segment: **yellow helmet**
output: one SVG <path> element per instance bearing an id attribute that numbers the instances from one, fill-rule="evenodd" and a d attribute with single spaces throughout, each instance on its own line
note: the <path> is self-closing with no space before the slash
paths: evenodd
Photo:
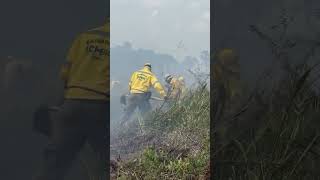
<path id="1" fill-rule="evenodd" d="M 233 49 L 229 49 L 228 48 L 220 50 L 217 54 L 217 60 L 224 64 L 225 63 L 232 61 L 235 61 L 237 58 L 237 56 L 234 50 Z"/>
<path id="2" fill-rule="evenodd" d="M 184 81 L 184 78 L 185 77 L 181 76 L 177 79 L 180 81 Z"/>

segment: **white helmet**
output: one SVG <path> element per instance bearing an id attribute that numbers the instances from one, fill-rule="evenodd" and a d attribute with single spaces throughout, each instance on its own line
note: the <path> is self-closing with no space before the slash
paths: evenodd
<path id="1" fill-rule="evenodd" d="M 172 79 L 174 77 L 170 74 L 166 74 L 165 77 L 165 81 L 169 83 Z"/>

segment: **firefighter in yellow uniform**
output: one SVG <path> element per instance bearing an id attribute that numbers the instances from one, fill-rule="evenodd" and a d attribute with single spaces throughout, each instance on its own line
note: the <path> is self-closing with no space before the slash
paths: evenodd
<path id="1" fill-rule="evenodd" d="M 109 172 L 109 160 L 107 156 L 109 149 L 108 144 L 109 138 L 107 137 L 109 133 L 108 121 L 110 111 L 109 94 L 110 83 L 109 76 L 109 18 L 106 24 L 98 28 L 79 34 L 75 39 L 69 51 L 67 58 L 67 63 L 62 67 L 61 76 L 65 83 L 64 101 L 60 109 L 53 118 L 49 143 L 45 150 L 43 161 L 40 171 L 34 178 L 36 180 L 63 180 L 66 174 L 77 154 L 86 143 L 90 144 L 95 153 L 101 167 L 92 179 L 99 180 L 106 179 Z"/>
<path id="2" fill-rule="evenodd" d="M 226 102 L 230 103 L 237 97 L 241 96 L 242 92 L 242 86 L 240 76 L 240 71 L 239 58 L 238 56 L 233 49 L 226 48 L 219 51 L 218 52 L 216 57 L 216 61 L 213 65 L 213 76 L 214 84 L 222 86 L 225 92 L 225 98 Z"/>
<path id="3" fill-rule="evenodd" d="M 128 98 L 128 102 L 123 118 L 122 116 L 121 124 L 127 122 L 137 107 L 138 107 L 142 115 L 143 116 L 152 109 L 149 100 L 151 96 L 150 88 L 153 87 L 160 95 L 166 99 L 166 93 L 162 86 L 155 75 L 152 72 L 152 68 L 150 63 L 146 63 L 142 69 L 133 73 L 130 80 L 129 85 L 129 90 L 130 94 Z"/>
<path id="4" fill-rule="evenodd" d="M 169 74 L 168 73 L 165 77 L 165 82 L 167 83 L 168 93 L 168 99 L 174 101 L 179 100 L 184 90 L 184 82 L 181 80 L 183 80 L 180 76 L 180 81 L 178 77 L 175 77 Z"/>
<path id="5" fill-rule="evenodd" d="M 244 91 L 245 85 L 240 76 L 240 69 L 239 58 L 237 54 L 234 49 L 226 48 L 219 50 L 215 56 L 215 61 L 212 65 L 212 69 L 211 74 L 213 78 L 214 96 L 212 104 L 213 106 L 213 116 L 217 122 L 221 118 L 226 114 L 231 113 L 240 101 L 239 98 L 244 97 L 243 93 Z"/>

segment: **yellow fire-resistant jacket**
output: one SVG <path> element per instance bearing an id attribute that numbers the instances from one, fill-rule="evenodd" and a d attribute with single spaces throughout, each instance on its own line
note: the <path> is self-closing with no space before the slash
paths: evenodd
<path id="1" fill-rule="evenodd" d="M 226 70 L 221 64 L 221 63 L 216 62 L 213 67 L 212 73 L 213 77 L 214 83 L 223 85 L 224 86 L 227 100 L 229 100 L 233 99 L 233 98 L 241 95 L 243 86 L 241 82 L 240 75 L 241 74 L 237 71 Z M 239 68 L 235 68 L 233 69 L 237 69 Z"/>
<path id="2" fill-rule="evenodd" d="M 181 96 L 183 92 L 182 91 L 184 90 L 184 86 L 182 82 L 176 78 L 172 78 L 172 80 L 170 82 L 170 88 L 171 86 L 170 91 L 169 98 L 172 99 L 180 98 L 180 96 Z"/>
<path id="3" fill-rule="evenodd" d="M 137 93 L 143 93 L 148 92 L 151 87 L 155 88 L 159 93 L 162 96 L 166 96 L 166 94 L 162 86 L 154 74 L 150 71 L 148 67 L 144 67 L 144 68 L 140 70 L 133 73 L 130 80 L 129 85 L 129 91 L 134 94 Z"/>
<path id="4" fill-rule="evenodd" d="M 78 36 L 74 41 L 68 53 L 67 58 L 67 62 L 62 68 L 61 73 L 61 77 L 65 82 L 65 99 L 79 99 L 102 100 L 109 100 L 110 82 L 109 68 L 110 64 L 109 57 L 109 23 L 103 26 L 83 33 Z"/>

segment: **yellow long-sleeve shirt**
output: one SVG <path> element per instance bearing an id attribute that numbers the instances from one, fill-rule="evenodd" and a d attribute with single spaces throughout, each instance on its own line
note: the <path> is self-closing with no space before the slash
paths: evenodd
<path id="1" fill-rule="evenodd" d="M 148 67 L 144 67 L 144 68 L 140 70 L 133 73 L 130 80 L 129 85 L 129 89 L 130 93 L 143 93 L 148 92 L 151 87 L 153 87 L 162 97 L 166 96 L 166 93 L 163 87 L 160 83 L 155 75 L 150 71 Z"/>
<path id="2" fill-rule="evenodd" d="M 109 58 L 109 24 L 105 24 L 104 26 L 91 30 L 81 34 L 76 38 L 71 47 L 68 54 L 67 59 L 67 63 L 62 67 L 61 74 L 61 78 L 66 82 L 65 99 L 83 99 L 104 100 L 109 99 L 108 95 L 110 90 L 110 82 L 109 67 L 110 63 Z"/>
<path id="3" fill-rule="evenodd" d="M 170 99 L 174 99 L 178 98 L 182 95 L 184 88 L 184 86 L 181 81 L 176 78 L 173 78 L 170 83 L 171 88 L 170 89 L 170 93 L 169 97 Z"/>

